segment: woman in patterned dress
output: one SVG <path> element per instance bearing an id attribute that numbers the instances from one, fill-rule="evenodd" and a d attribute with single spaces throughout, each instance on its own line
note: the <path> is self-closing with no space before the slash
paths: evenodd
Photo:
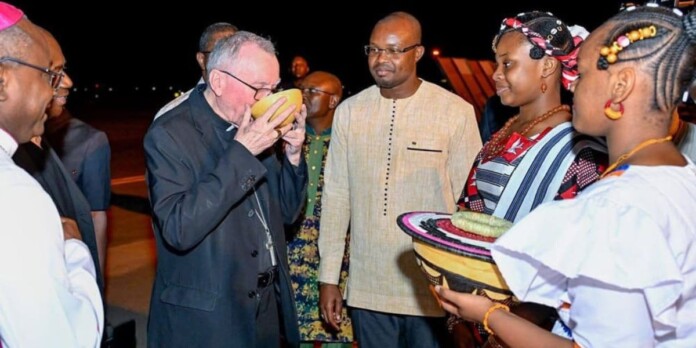
<path id="1" fill-rule="evenodd" d="M 598 179 L 606 162 L 605 146 L 600 140 L 576 132 L 571 124 L 571 108 L 561 102 L 561 90 L 569 87 L 577 75 L 576 55 L 585 30 L 577 27 L 570 28 L 550 13 L 533 11 L 519 14 L 513 18 L 505 18 L 493 43 L 497 67 L 493 75 L 497 94 L 504 105 L 519 108 L 519 113 L 513 117 L 483 146 L 474 163 L 458 203 L 460 210 L 470 210 L 485 213 L 516 222 L 545 201 L 573 198 L 580 191 Z M 483 327 L 475 324 L 463 325 L 454 317 L 449 317 L 448 326 L 462 346 L 472 347 L 482 345 L 489 337 Z M 494 297 L 499 301 L 513 306 L 513 310 L 534 322 L 550 329 L 555 323 L 554 310 L 533 304 L 520 305 L 512 298 Z M 490 296 L 485 290 L 477 290 L 480 295 Z"/>
<path id="2" fill-rule="evenodd" d="M 581 76 L 574 84 L 575 101 L 574 125 L 579 131 L 606 138 L 610 163 L 601 179 L 572 200 L 548 202 L 538 207 L 497 240 L 492 249 L 492 255 L 507 283 L 518 298 L 552 307 L 572 332 L 572 340 L 548 333 L 510 313 L 508 308 L 484 297 L 438 289 L 445 310 L 469 320 L 481 321 L 489 334 L 513 347 L 696 347 L 696 224 L 696 166 L 676 148 L 668 134 L 671 117 L 681 97 L 695 77 L 696 37 L 696 13 L 684 14 L 652 4 L 644 7 L 630 7 L 607 21 L 592 33 L 581 49 L 578 62 Z"/>

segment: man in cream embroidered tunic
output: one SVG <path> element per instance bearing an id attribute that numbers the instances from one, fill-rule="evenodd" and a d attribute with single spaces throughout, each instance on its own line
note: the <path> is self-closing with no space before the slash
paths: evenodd
<path id="1" fill-rule="evenodd" d="M 418 268 L 413 254 L 411 237 L 400 231 L 396 223 L 397 216 L 404 212 L 420 210 L 454 212 L 458 193 L 463 187 L 467 174 L 481 143 L 472 106 L 457 96 L 416 76 L 416 64 L 426 50 L 420 45 L 420 26 L 415 18 L 403 12 L 396 12 L 377 22 L 366 50 L 370 70 L 377 83 L 339 105 L 335 115 L 332 142 L 329 149 L 325 175 L 325 186 L 319 236 L 320 266 L 320 311 L 327 321 L 341 319 L 335 316 L 340 310 L 338 283 L 346 233 L 350 224 L 351 240 L 350 269 L 346 296 L 353 313 L 356 338 L 363 346 L 372 347 L 388 341 L 390 347 L 400 340 L 397 332 L 379 332 L 380 326 L 366 320 L 355 321 L 356 313 L 370 312 L 390 316 L 441 317 L 443 313 L 428 289 L 427 281 Z M 405 340 L 412 346 L 437 346 L 437 340 L 424 342 L 422 337 L 435 336 L 419 329 L 407 331 Z"/>

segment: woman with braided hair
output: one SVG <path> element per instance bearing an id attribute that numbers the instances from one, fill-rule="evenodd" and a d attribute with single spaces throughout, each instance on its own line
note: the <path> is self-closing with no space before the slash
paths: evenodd
<path id="1" fill-rule="evenodd" d="M 561 91 L 568 88 L 577 75 L 576 55 L 583 36 L 575 32 L 551 13 L 535 11 L 504 19 L 492 45 L 497 65 L 493 77 L 497 94 L 505 105 L 519 108 L 519 114 L 513 117 L 483 146 L 474 163 L 458 203 L 459 209 L 481 212 L 516 222 L 545 201 L 573 198 L 580 191 L 598 179 L 606 164 L 606 149 L 603 142 L 575 131 L 571 124 L 570 107 L 561 103 Z M 499 302 L 512 306 L 514 311 L 535 323 L 551 329 L 555 322 L 555 310 L 533 304 L 520 304 L 510 297 L 493 296 L 485 290 L 477 290 L 478 295 L 489 296 Z M 455 317 L 448 317 L 448 327 L 459 342 L 469 341 L 460 345 L 470 347 L 484 344 L 488 335 L 481 325 L 470 323 L 464 325 Z"/>
<path id="2" fill-rule="evenodd" d="M 477 157 L 458 203 L 460 208 L 494 215 L 515 223 L 543 201 L 575 197 L 576 193 L 599 178 L 605 157 L 605 146 L 595 139 L 575 132 L 570 123 L 571 116 L 570 107 L 561 103 L 561 88 L 568 88 L 577 75 L 577 50 L 582 39 L 580 35 L 573 36 L 568 26 L 550 13 L 534 11 L 520 14 L 513 18 L 504 19 L 499 33 L 493 41 L 497 67 L 493 75 L 497 93 L 504 105 L 520 108 L 519 113 L 508 121 L 483 147 Z"/>
<path id="3" fill-rule="evenodd" d="M 654 6 L 628 8 L 600 26 L 582 46 L 578 60 L 580 77 L 574 84 L 574 108 L 573 125 L 581 132 L 606 138 L 611 163 L 601 179 L 573 199 L 542 204 L 495 242 L 493 256 L 510 288 L 520 300 L 539 303 L 555 308 L 572 333 L 573 341 L 550 334 L 507 311 L 507 306 L 494 303 L 485 297 L 438 289 L 444 309 L 468 320 L 481 321 L 488 332 L 512 347 L 646 347 L 661 346 L 696 347 L 696 216 L 696 166 L 679 152 L 668 136 L 671 116 L 682 94 L 694 79 L 694 59 L 696 55 L 696 13 L 682 15 L 676 11 Z"/>

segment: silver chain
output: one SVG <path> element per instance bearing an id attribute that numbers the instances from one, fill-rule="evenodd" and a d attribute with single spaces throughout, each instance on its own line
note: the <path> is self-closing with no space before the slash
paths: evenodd
<path id="1" fill-rule="evenodd" d="M 253 188 L 254 194 L 258 208 L 258 211 L 255 207 L 256 214 L 265 231 L 266 236 L 266 240 L 265 247 L 269 251 L 271 260 L 271 264 L 275 267 L 277 263 L 274 247 L 273 239 L 269 229 L 267 221 L 263 212 L 257 192 L 255 188 Z"/>

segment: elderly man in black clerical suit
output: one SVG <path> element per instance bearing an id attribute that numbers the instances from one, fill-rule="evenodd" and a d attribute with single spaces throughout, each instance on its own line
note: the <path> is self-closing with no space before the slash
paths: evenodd
<path id="1" fill-rule="evenodd" d="M 291 107 L 269 122 L 270 116 L 284 101 L 283 97 L 257 120 L 250 117 L 250 105 L 272 92 L 279 82 L 279 65 L 273 44 L 268 40 L 248 32 L 241 31 L 218 43 L 209 58 L 207 66 L 209 85 L 195 88 L 188 99 L 156 120 L 147 132 L 144 142 L 147 165 L 147 175 L 157 247 L 158 263 L 150 310 L 148 337 L 149 347 L 265 347 L 296 346 L 299 338 L 295 309 L 289 277 L 283 223 L 290 223 L 298 216 L 305 198 L 307 170 L 301 151 L 305 135 L 306 108 L 302 105 L 294 123 L 280 128 L 280 123 L 295 110 Z"/>

